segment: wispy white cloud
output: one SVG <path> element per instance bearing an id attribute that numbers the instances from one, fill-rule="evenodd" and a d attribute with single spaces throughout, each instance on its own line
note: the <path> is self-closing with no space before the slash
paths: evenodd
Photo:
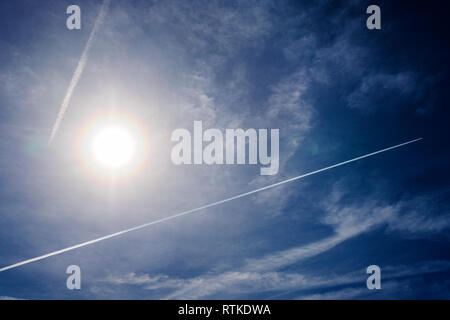
<path id="1" fill-rule="evenodd" d="M 408 298 L 414 291 L 414 281 L 430 274 L 442 272 L 448 272 L 450 269 L 450 261 L 441 261 L 425 261 L 409 265 L 404 265 L 386 266 L 382 267 L 382 285 L 381 290 L 368 290 L 365 283 L 367 276 L 363 270 L 345 275 L 354 280 L 351 282 L 347 282 L 344 288 L 336 290 L 332 289 L 327 291 L 322 288 L 320 293 L 311 293 L 300 295 L 295 299 L 306 300 L 326 300 L 349 299 L 389 299 L 396 298 L 401 299 Z M 446 292 L 435 292 L 436 296 L 445 298 Z M 343 284 L 338 282 L 327 287 L 331 287 Z M 445 288 L 446 284 L 444 282 L 441 288 Z M 435 284 L 430 286 L 432 286 L 439 291 Z"/>
<path id="2" fill-rule="evenodd" d="M 368 111 L 381 107 L 374 105 L 372 100 L 371 105 L 367 103 L 367 96 L 375 97 L 384 96 L 387 94 L 404 95 L 409 95 L 414 92 L 416 85 L 415 75 L 411 72 L 400 72 L 396 74 L 390 74 L 380 73 L 370 74 L 364 77 L 359 87 L 347 96 L 348 106 L 357 109 L 361 109 Z"/>
<path id="3" fill-rule="evenodd" d="M 269 33 L 272 27 L 273 20 L 268 9 L 272 6 L 272 1 L 238 1 L 238 4 L 231 5 L 218 1 L 199 1 L 195 3 L 187 3 L 176 1 L 168 1 L 170 2 L 157 3 L 150 7 L 146 16 L 147 21 L 162 23 L 175 31 L 182 31 L 184 35 L 183 41 L 190 43 L 195 50 L 203 50 L 207 48 L 221 54 L 229 54 L 233 52 L 243 45 L 248 45 L 249 42 L 256 42 L 260 41 L 261 37 Z"/>
<path id="4" fill-rule="evenodd" d="M 0 296 L 0 300 L 26 300 L 24 299 L 14 297 L 6 296 Z"/>
<path id="5" fill-rule="evenodd" d="M 101 281 L 115 285 L 125 284 L 138 285 L 145 289 L 153 290 L 164 288 L 173 290 L 163 299 L 187 299 L 210 298 L 218 294 L 226 294 L 230 296 L 238 296 L 244 294 L 261 293 L 280 293 L 341 285 L 349 285 L 357 283 L 365 284 L 366 275 L 365 270 L 339 275 L 332 273 L 326 276 L 317 277 L 308 273 L 286 272 L 283 268 L 325 253 L 342 243 L 357 236 L 381 226 L 389 226 L 388 230 L 392 231 L 400 229 L 415 233 L 422 232 L 438 232 L 444 230 L 440 223 L 441 219 L 434 220 L 430 217 L 426 218 L 429 222 L 424 226 L 419 223 L 423 217 L 416 213 L 416 223 L 405 218 L 405 224 L 401 224 L 401 214 L 406 205 L 405 200 L 396 205 L 380 205 L 374 201 L 344 205 L 341 200 L 344 194 L 337 186 L 329 198 L 323 201 L 322 205 L 326 214 L 319 219 L 322 224 L 332 228 L 331 235 L 316 241 L 265 255 L 259 258 L 253 258 L 244 260 L 242 265 L 231 270 L 217 273 L 211 272 L 195 277 L 183 279 L 160 274 L 154 276 L 133 274 L 125 276 L 111 276 Z M 443 271 L 450 269 L 450 261 L 426 261 L 409 266 L 391 266 L 383 267 L 383 278 L 391 279 Z M 308 295 L 300 298 L 316 298 L 331 299 L 339 297 L 346 298 L 357 297 L 363 290 L 349 288 L 323 295 Z"/>
<path id="6" fill-rule="evenodd" d="M 336 210 L 330 209 L 323 223 L 333 228 L 333 235 L 308 244 L 304 244 L 287 250 L 283 250 L 255 259 L 247 259 L 243 265 L 234 270 L 216 274 L 209 274 L 188 279 L 174 279 L 159 275 L 155 278 L 140 275 L 137 279 L 142 280 L 141 284 L 152 282 L 159 282 L 158 287 L 163 287 L 165 282 L 171 287 L 179 285 L 173 292 L 164 298 L 170 299 L 179 298 L 192 299 L 211 296 L 219 292 L 235 293 L 268 292 L 275 290 L 288 290 L 294 288 L 302 288 L 322 283 L 322 279 L 312 279 L 304 275 L 285 273 L 277 271 L 284 267 L 329 251 L 344 241 L 356 236 L 386 221 L 392 213 L 392 207 L 377 208 L 374 204 L 369 203 L 362 207 L 355 207 L 347 210 L 342 214 L 335 217 Z M 117 280 L 107 279 L 110 283 L 127 283 L 127 278 L 121 278 Z M 128 279 L 128 284 L 137 282 L 135 275 L 130 275 L 131 279 Z M 364 212 L 362 216 L 358 214 Z"/>
<path id="7" fill-rule="evenodd" d="M 218 276 L 206 276 L 187 279 L 175 278 L 164 275 L 156 275 L 152 277 L 146 274 L 139 275 L 134 273 L 116 276 L 110 276 L 99 281 L 99 283 L 114 285 L 136 285 L 146 290 L 170 289 L 174 291 L 162 299 L 193 299 L 210 298 L 219 293 L 234 297 L 246 294 L 259 293 L 267 293 L 267 299 L 283 298 L 296 292 L 318 290 L 322 293 L 310 293 L 301 295 L 296 299 L 349 299 L 361 297 L 368 298 L 376 298 L 375 291 L 369 291 L 366 287 L 367 274 L 363 268 L 343 274 L 337 274 L 333 272 L 319 276 L 294 272 L 250 272 L 236 271 L 223 273 Z M 450 270 L 450 261 L 425 261 L 408 266 L 400 265 L 382 267 L 383 287 L 384 291 L 389 290 L 395 290 L 402 282 L 408 282 L 409 278 L 419 277 L 431 274 Z M 338 290 L 331 289 L 338 286 L 343 287 Z"/>
<path id="8" fill-rule="evenodd" d="M 440 212 L 435 203 L 440 201 L 445 194 L 425 195 L 413 198 L 405 198 L 393 204 L 382 207 L 377 205 L 375 200 L 371 200 L 370 206 L 375 210 L 364 210 L 358 211 L 357 207 L 353 206 L 344 205 L 342 200 L 349 192 L 342 188 L 339 182 L 335 184 L 330 197 L 323 201 L 323 205 L 330 214 L 324 217 L 324 222 L 328 224 L 337 224 L 337 231 L 341 230 L 346 234 L 352 234 L 352 226 L 358 225 L 358 229 L 363 228 L 365 224 L 386 223 L 388 232 L 402 232 L 408 237 L 439 233 L 450 227 L 450 216 L 445 212 Z M 341 224 L 342 220 L 346 223 Z"/>
<path id="9" fill-rule="evenodd" d="M 341 290 L 331 291 L 323 293 L 317 293 L 306 295 L 299 296 L 296 300 L 337 300 L 354 299 L 363 295 L 369 294 L 367 288 L 347 288 Z"/>

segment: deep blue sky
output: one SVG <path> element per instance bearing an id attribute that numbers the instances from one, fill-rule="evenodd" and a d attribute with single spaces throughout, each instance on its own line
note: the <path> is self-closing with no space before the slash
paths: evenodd
<path id="1" fill-rule="evenodd" d="M 132 1 L 113 0 L 91 48 L 86 65 L 54 143 L 49 148 L 46 142 L 97 15 L 102 1 L 76 1 L 82 12 L 82 30 L 67 30 L 65 25 L 67 1 L 0 1 L 0 268 L 14 263 L 260 187 L 422 136 L 419 142 L 188 216 L 0 273 L 0 297 L 32 299 L 177 299 L 181 298 L 286 299 L 450 299 L 450 242 L 448 120 L 449 52 L 445 1 Z M 280 128 L 280 170 L 276 176 L 259 176 L 259 166 L 174 166 L 170 160 L 171 132 L 178 128 L 192 128 L 193 120 L 202 120 L 207 128 Z M 135 175 L 112 182 L 83 164 L 77 146 L 86 124 L 114 111 L 138 120 L 149 151 L 146 161 Z M 82 271 L 82 291 L 70 291 L 65 287 L 67 265 L 78 264 Z M 366 267 L 372 264 L 381 266 L 382 290 L 372 292 L 366 288 Z M 367 30 L 365 9 L 372 3 L 381 6 L 382 30 Z"/>

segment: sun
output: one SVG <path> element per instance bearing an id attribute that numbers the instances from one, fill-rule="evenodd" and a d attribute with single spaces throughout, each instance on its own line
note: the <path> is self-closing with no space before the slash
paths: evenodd
<path id="1" fill-rule="evenodd" d="M 80 127 L 80 131 L 75 140 L 78 152 L 76 152 L 78 158 L 81 166 L 86 172 L 86 177 L 111 182 L 112 180 L 130 181 L 145 169 L 149 159 L 151 147 L 151 141 L 148 126 L 143 126 L 139 118 L 132 114 L 117 110 L 102 111 L 90 115 Z"/>
<path id="2" fill-rule="evenodd" d="M 119 169 L 129 165 L 132 161 L 136 153 L 136 141 L 132 134 L 125 128 L 118 126 L 110 126 L 100 130 L 92 139 L 91 150 L 93 157 L 97 163 L 108 169 Z"/>

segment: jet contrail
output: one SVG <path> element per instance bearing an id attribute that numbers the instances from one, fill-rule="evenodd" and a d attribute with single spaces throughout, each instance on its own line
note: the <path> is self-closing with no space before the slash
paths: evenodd
<path id="1" fill-rule="evenodd" d="M 17 263 L 0 269 L 0 272 L 15 268 L 19 266 L 44 259 L 53 256 L 69 251 L 95 243 L 104 240 L 146 227 L 152 225 L 186 215 L 208 208 L 230 201 L 251 195 L 252 194 L 278 186 L 290 182 L 301 179 L 308 176 L 340 166 L 365 158 L 396 148 L 421 140 L 423 138 L 419 138 L 390 147 L 364 155 L 314 171 L 285 180 L 260 188 L 212 203 L 193 209 L 176 214 L 160 219 L 144 224 L 121 231 L 95 239 L 63 249 Z"/>
<path id="2" fill-rule="evenodd" d="M 71 97 L 76 86 L 81 76 L 87 61 L 88 55 L 93 42 L 97 33 L 99 27 L 103 21 L 109 6 L 111 0 L 104 0 L 91 32 L 76 69 L 73 75 L 65 96 L 62 103 L 56 120 L 53 127 L 50 138 L 49 137 L 48 145 L 51 144 L 58 130 L 62 120 L 68 107 Z"/>

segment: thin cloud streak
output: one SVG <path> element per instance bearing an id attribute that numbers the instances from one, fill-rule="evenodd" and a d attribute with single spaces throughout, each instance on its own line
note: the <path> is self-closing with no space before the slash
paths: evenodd
<path id="1" fill-rule="evenodd" d="M 69 104 L 73 93 L 81 76 L 87 61 L 90 48 L 91 48 L 99 27 L 103 22 L 107 11 L 110 4 L 111 0 L 104 0 L 101 6 L 101 8 L 93 27 L 76 69 L 74 73 L 65 96 L 61 105 L 61 107 L 56 120 L 52 129 L 51 135 L 48 142 L 50 146 L 59 128 Z"/>
<path id="2" fill-rule="evenodd" d="M 419 138 L 380 150 L 361 156 L 342 162 L 317 170 L 285 180 L 260 188 L 212 203 L 193 209 L 160 219 L 141 225 L 121 231 L 95 239 L 76 245 L 40 256 L 14 264 L 0 269 L 1 272 L 21 266 L 26 264 L 44 259 L 53 256 L 98 242 L 104 240 L 153 225 L 162 222 L 193 213 L 208 208 L 257 193 L 268 189 L 294 181 L 340 166 L 356 161 L 387 151 L 422 140 L 422 138 Z"/>

